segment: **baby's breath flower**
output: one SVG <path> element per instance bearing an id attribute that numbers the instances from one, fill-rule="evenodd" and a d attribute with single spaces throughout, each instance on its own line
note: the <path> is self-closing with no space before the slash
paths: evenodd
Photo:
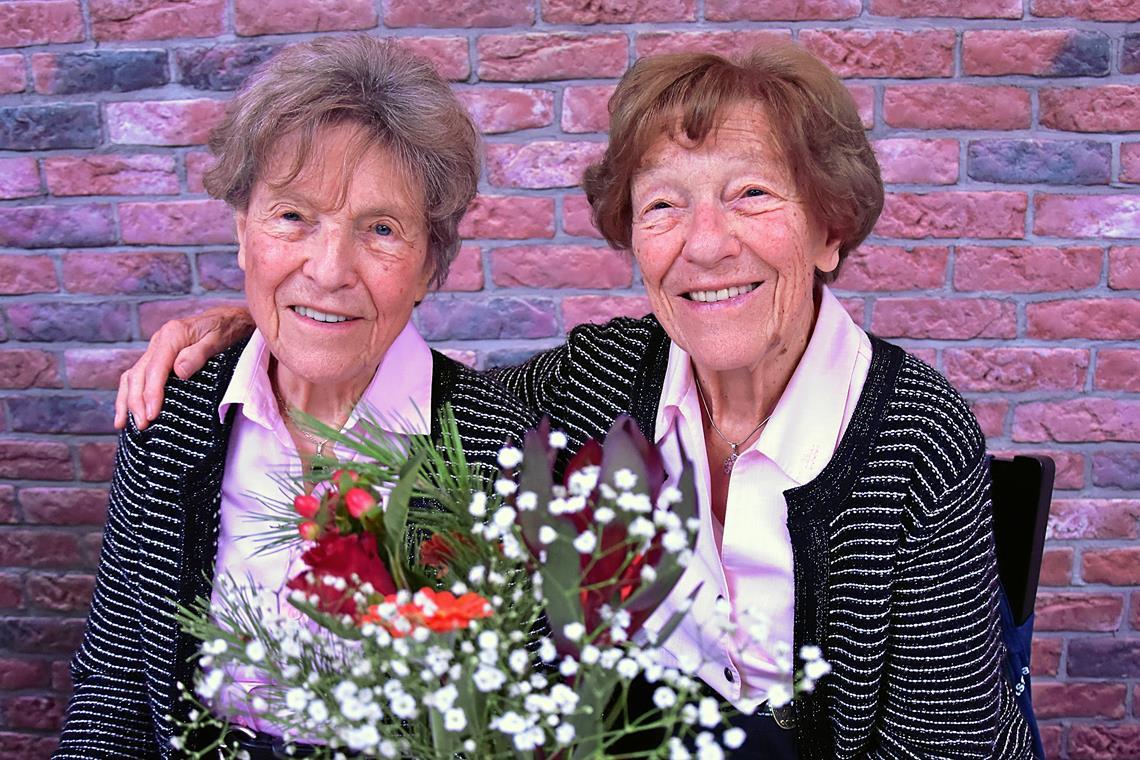
<path id="1" fill-rule="evenodd" d="M 528 653 L 524 650 L 515 650 L 508 656 L 508 665 L 515 673 L 521 675 L 529 669 L 530 665 L 530 659 Z"/>
<path id="2" fill-rule="evenodd" d="M 468 581 L 474 586 L 478 586 L 482 584 L 485 578 L 486 568 L 482 565 L 475 565 L 468 571 Z"/>
<path id="3" fill-rule="evenodd" d="M 627 680 L 632 680 L 638 673 L 639 669 L 637 663 L 633 660 L 629 658 L 623 658 L 617 663 L 616 670 L 620 677 Z"/>
<path id="4" fill-rule="evenodd" d="M 800 657 L 804 660 L 809 662 L 820 659 L 822 656 L 822 652 L 819 646 L 813 645 L 802 645 L 800 652 Z"/>
<path id="5" fill-rule="evenodd" d="M 499 643 L 499 636 L 495 631 L 481 631 L 477 638 L 477 642 L 480 649 L 487 650 L 497 650 Z"/>
<path id="6" fill-rule="evenodd" d="M 615 518 L 616 514 L 613 509 L 606 507 L 600 507 L 594 512 L 594 520 L 601 524 L 607 524 Z"/>
<path id="7" fill-rule="evenodd" d="M 654 703 L 658 709 L 665 710 L 674 706 L 677 701 L 677 697 L 675 691 L 667 686 L 659 686 L 654 692 L 652 698 Z"/>
<path id="8" fill-rule="evenodd" d="M 532 511 L 537 508 L 538 501 L 537 494 L 532 491 L 525 491 L 520 493 L 516 500 L 516 503 L 519 509 L 523 511 Z"/>
<path id="9" fill-rule="evenodd" d="M 547 663 L 552 661 L 556 655 L 556 648 L 552 641 L 548 638 L 544 638 L 539 644 L 538 653 L 540 660 Z"/>
<path id="10" fill-rule="evenodd" d="M 482 692 L 490 692 L 498 690 L 506 681 L 506 676 L 500 669 L 483 664 L 479 666 L 474 673 L 472 677 L 473 682 L 478 690 Z"/>
<path id="11" fill-rule="evenodd" d="M 418 710 L 415 698 L 406 692 L 401 692 L 391 697 L 389 703 L 389 707 L 394 715 L 405 720 L 413 720 L 418 714 Z"/>
<path id="12" fill-rule="evenodd" d="M 246 657 L 252 662 L 260 662 L 264 659 L 266 654 L 264 645 L 258 640 L 254 639 L 248 643 L 245 649 Z"/>
<path id="13" fill-rule="evenodd" d="M 204 677 L 200 679 L 196 687 L 197 693 L 205 700 L 209 700 L 214 697 L 223 684 L 225 675 L 223 670 L 217 669 L 208 672 Z"/>
<path id="14" fill-rule="evenodd" d="M 829 663 L 821 659 L 817 659 L 805 663 L 804 672 L 805 677 L 813 680 L 817 680 L 832 671 Z"/>
<path id="15" fill-rule="evenodd" d="M 720 720 L 720 709 L 718 701 L 711 697 L 705 697 L 700 700 L 698 718 L 700 725 L 709 728 L 713 727 L 719 724 Z"/>
<path id="16" fill-rule="evenodd" d="M 514 735 L 526 730 L 528 724 L 525 718 L 514 711 L 510 710 L 491 720 L 489 725 L 493 728 L 509 735 Z"/>
<path id="17" fill-rule="evenodd" d="M 548 442 L 551 447 L 557 449 L 562 449 L 566 448 L 569 442 L 565 433 L 556 429 L 550 433 L 548 438 Z"/>
<path id="18" fill-rule="evenodd" d="M 572 622 L 563 626 L 563 634 L 569 641 L 578 641 L 585 633 L 585 626 L 579 622 Z"/>
<path id="19" fill-rule="evenodd" d="M 482 517 L 486 512 L 487 495 L 480 491 L 473 494 L 469 507 L 469 513 L 475 517 Z"/>
<path id="20" fill-rule="evenodd" d="M 650 539 L 656 534 L 656 528 L 653 522 L 640 515 L 630 523 L 628 531 L 631 536 L 640 537 Z"/>
<path id="21" fill-rule="evenodd" d="M 506 497 L 514 493 L 517 489 L 517 485 L 514 481 L 504 478 L 500 478 L 495 482 L 494 487 L 496 492 L 499 496 Z"/>
<path id="22" fill-rule="evenodd" d="M 564 746 L 572 743 L 575 737 L 575 729 L 572 723 L 562 723 L 555 731 L 555 739 L 557 743 Z"/>
<path id="23" fill-rule="evenodd" d="M 742 746 L 746 737 L 744 730 L 738 727 L 732 727 L 724 731 L 722 738 L 722 742 L 724 746 L 730 749 L 737 749 Z"/>
<path id="24" fill-rule="evenodd" d="M 580 659 L 582 663 L 589 665 L 594 665 L 600 659 L 601 651 L 595 646 L 591 644 L 587 644 L 582 650 Z"/>
<path id="25" fill-rule="evenodd" d="M 776 683 L 769 686 L 767 690 L 767 698 L 770 705 L 775 708 L 781 707 L 786 705 L 791 701 L 793 696 L 790 689 L 785 685 L 781 683 Z"/>
<path id="26" fill-rule="evenodd" d="M 579 667 L 577 661 L 567 656 L 560 664 L 559 669 L 560 674 L 566 677 L 571 677 L 577 673 Z"/>
<path id="27" fill-rule="evenodd" d="M 321 701 L 314 701 L 309 704 L 308 713 L 311 719 L 316 723 L 321 723 L 328 719 L 329 713 L 325 704 Z"/>
<path id="28" fill-rule="evenodd" d="M 514 524 L 517 513 L 513 507 L 507 506 L 501 506 L 495 513 L 493 519 L 495 525 L 501 529 L 505 529 Z"/>
<path id="29" fill-rule="evenodd" d="M 657 572 L 651 565 L 644 565 L 640 572 L 640 577 L 643 582 L 648 584 L 654 582 L 657 577 Z"/>
<path id="30" fill-rule="evenodd" d="M 512 446 L 508 446 L 501 449 L 498 453 L 498 462 L 501 467 L 505 469 L 513 469 L 521 463 L 523 459 L 523 453 L 518 449 Z"/>
<path id="31" fill-rule="evenodd" d="M 463 731 L 467 725 L 467 719 L 464 711 L 460 708 L 449 708 L 444 713 L 444 727 L 447 731 L 456 732 Z"/>
<path id="32" fill-rule="evenodd" d="M 622 468 L 614 473 L 614 485 L 618 488 L 627 491 L 632 490 L 636 485 L 638 480 L 637 475 L 627 468 Z"/>
<path id="33" fill-rule="evenodd" d="M 597 539 L 594 533 L 587 529 L 572 541 L 573 546 L 580 554 L 589 554 L 593 552 L 597 545 Z"/>
<path id="34" fill-rule="evenodd" d="M 539 528 L 538 536 L 539 542 L 544 545 L 548 545 L 552 543 L 557 539 L 558 535 L 557 531 L 552 527 L 548 525 L 544 525 Z"/>
<path id="35" fill-rule="evenodd" d="M 306 692 L 303 688 L 295 687 L 287 690 L 285 701 L 288 708 L 296 712 L 304 710 L 308 702 L 308 698 Z"/>

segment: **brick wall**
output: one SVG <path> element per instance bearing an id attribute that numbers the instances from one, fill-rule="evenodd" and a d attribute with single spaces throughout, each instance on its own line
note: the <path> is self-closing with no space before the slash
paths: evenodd
<path id="1" fill-rule="evenodd" d="M 900 341 L 940 368 L 971 399 L 994 451 L 1042 451 L 1057 459 L 1058 485 L 1038 606 L 1036 698 L 1051 758 L 1140 758 L 1140 347 L 1140 196 L 1140 35 L 1136 0 L 389 0 L 4 0 L 0 5 L 0 406 L 0 759 L 47 756 L 68 695 L 66 660 L 78 640 L 93 581 L 114 445 L 110 424 L 115 379 L 163 320 L 242 295 L 227 208 L 203 195 L 204 141 L 225 100 L 251 69 L 283 45 L 324 32 L 360 30 L 397 37 L 435 61 L 474 113 L 489 142 L 481 196 L 463 226 L 468 241 L 444 291 L 421 306 L 416 320 L 430 341 L 479 366 L 516 361 L 556 342 L 574 324 L 647 309 L 635 267 L 600 244 L 575 183 L 605 141 L 605 99 L 631 60 L 645 53 L 701 47 L 729 53 L 776 38 L 795 38 L 847 77 L 881 161 L 890 194 L 875 235 L 848 263 L 837 287 L 855 319 L 882 336 Z"/>

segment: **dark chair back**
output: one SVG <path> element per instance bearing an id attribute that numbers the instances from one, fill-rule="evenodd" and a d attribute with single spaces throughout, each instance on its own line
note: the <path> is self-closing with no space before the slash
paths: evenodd
<path id="1" fill-rule="evenodd" d="M 994 527 L 999 575 L 1017 625 L 1022 625 L 1033 612 L 1043 554 L 1045 535 L 1056 467 L 1050 457 L 1041 455 L 1017 455 L 1012 459 L 990 458 Z"/>

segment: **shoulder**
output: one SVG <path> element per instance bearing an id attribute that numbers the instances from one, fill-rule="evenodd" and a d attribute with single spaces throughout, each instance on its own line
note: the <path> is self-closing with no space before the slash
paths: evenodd
<path id="1" fill-rule="evenodd" d="M 438 352 L 433 352 L 434 363 L 433 394 L 433 405 L 438 411 L 444 403 L 450 404 L 467 454 L 480 458 L 487 454 L 492 462 L 498 451 L 508 440 L 521 442 L 526 433 L 538 423 L 535 414 L 495 379 L 482 375 Z"/>
<path id="2" fill-rule="evenodd" d="M 602 324 L 585 324 L 575 327 L 568 336 L 567 345 L 585 350 L 600 348 L 612 349 L 617 351 L 615 358 L 636 361 L 649 347 L 655 341 L 663 336 L 664 332 L 656 318 L 650 315 L 641 318 L 619 317 Z"/>

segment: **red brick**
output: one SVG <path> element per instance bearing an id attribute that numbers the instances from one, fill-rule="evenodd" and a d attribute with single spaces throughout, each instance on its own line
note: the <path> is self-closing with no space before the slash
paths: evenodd
<path id="1" fill-rule="evenodd" d="M 1074 550 L 1072 547 L 1060 547 L 1046 550 L 1043 555 L 1039 581 L 1041 586 L 1069 586 L 1072 581 L 1072 574 Z"/>
<path id="2" fill-rule="evenodd" d="M 1127 183 L 1140 183 L 1140 143 L 1122 143 L 1120 149 L 1120 181 Z"/>
<path id="3" fill-rule="evenodd" d="M 1071 683 L 1037 683 L 1033 685 L 1033 704 L 1037 719 L 1072 717 L 1102 717 L 1118 719 L 1124 717 L 1124 702 L 1128 688 L 1122 684 L 1078 682 Z"/>
<path id="4" fill-rule="evenodd" d="M 1030 98 L 1027 90 L 1010 86 L 983 86 L 964 84 L 920 84 L 885 87 L 883 105 L 885 123 L 894 127 L 929 129 L 972 129 L 1007 130 L 1028 128 L 1030 124 Z"/>
<path id="5" fill-rule="evenodd" d="M 107 103 L 105 107 L 109 138 L 112 143 L 170 146 L 205 144 L 210 132 L 221 120 L 224 114 L 225 101 L 210 99 L 191 100 Z"/>
<path id="6" fill-rule="evenodd" d="M 1085 548 L 1081 558 L 1082 578 L 1085 583 L 1099 583 L 1111 585 L 1140 585 L 1140 547 L 1125 547 L 1121 548 L 1101 549 Z"/>
<path id="7" fill-rule="evenodd" d="M 1027 328 L 1026 335 L 1032 338 L 1054 339 L 1071 338 L 1114 339 L 1126 340 L 1140 338 L 1140 301 L 1128 298 L 1109 299 L 1077 299 L 1031 303 L 1026 305 Z"/>
<path id="8" fill-rule="evenodd" d="M 440 289 L 444 291 L 475 291 L 482 290 L 484 283 L 484 277 L 481 251 L 479 247 L 463 245 L 455 261 L 451 264 L 446 281 Z"/>
<path id="9" fill-rule="evenodd" d="M 483 88 L 460 91 L 457 95 L 470 112 L 477 127 L 485 134 L 494 134 L 547 126 L 553 123 L 553 91 L 530 88 Z"/>
<path id="10" fill-rule="evenodd" d="M 49 671 L 47 662 L 40 660 L 32 660 L 8 658 L 0 658 L 0 690 L 16 690 L 38 688 L 43 688 L 49 685 Z"/>
<path id="11" fill-rule="evenodd" d="M 883 181 L 887 183 L 938 184 L 953 184 L 957 182 L 959 173 L 959 143 L 952 139 L 927 140 L 908 138 L 890 138 L 872 141 L 872 145 L 879 162 Z"/>
<path id="12" fill-rule="evenodd" d="M 882 16 L 913 17 L 994 18 L 1022 18 L 1022 0 L 870 0 L 870 14 Z"/>
<path id="13" fill-rule="evenodd" d="M 563 197 L 562 220 L 562 227 L 564 232 L 569 235 L 581 237 L 602 238 L 601 234 L 593 224 L 591 208 L 584 195 L 568 195 Z"/>
<path id="14" fill-rule="evenodd" d="M 915 78 L 949 76 L 953 73 L 956 33 L 953 29 L 908 31 L 859 29 L 855 30 L 829 29 L 825 30 L 806 30 L 800 33 L 799 42 L 823 61 L 838 75 L 844 77 L 872 77 Z"/>
<path id="15" fill-rule="evenodd" d="M 1016 308 L 1011 302 L 982 299 L 911 298 L 881 298 L 875 303 L 872 320 L 872 331 L 884 337 L 930 338 L 941 339 L 964 339 L 981 337 L 998 338 L 1013 338 L 1016 334 Z"/>
<path id="16" fill-rule="evenodd" d="M 18 0 L 0 3 L 0 47 L 13 47 L 57 43 L 77 42 L 84 39 L 83 20 L 79 0 Z"/>
<path id="17" fill-rule="evenodd" d="M 9 524 L 17 522 L 15 488 L 10 485 L 0 485 L 0 523 L 7 523 Z"/>
<path id="18" fill-rule="evenodd" d="M 542 245 L 501 248 L 492 251 L 491 268 L 493 282 L 500 287 L 573 288 L 628 288 L 632 281 L 632 261 L 629 256 L 606 248 L 577 245 Z"/>
<path id="19" fill-rule="evenodd" d="M 79 556 L 79 544 L 76 536 L 70 533 L 48 530 L 16 528 L 12 529 L 0 528 L 0 566 L 39 568 L 55 567 L 64 568 L 74 564 Z"/>
<path id="20" fill-rule="evenodd" d="M 1102 249 L 1089 247 L 1060 248 L 1045 246 L 1003 247 L 967 246 L 957 247 L 955 262 L 954 286 L 956 290 L 989 290 L 1009 292 L 1039 292 L 1090 288 L 1099 283 L 1103 257 Z"/>
<path id="21" fill-rule="evenodd" d="M 70 664 L 70 660 L 58 660 L 52 663 L 52 688 L 64 694 L 70 696 L 72 689 L 72 685 L 69 672 Z"/>
<path id="22" fill-rule="evenodd" d="M 383 22 L 386 27 L 492 27 L 531 26 L 534 21 L 534 3 L 530 0 L 499 0 L 490 3 L 483 0 L 386 0 Z"/>
<path id="23" fill-rule="evenodd" d="M 171 39 L 185 37 L 214 37 L 222 34 L 225 9 L 225 0 L 90 0 L 90 10 L 94 39 L 101 41 L 156 39 Z"/>
<path id="24" fill-rule="evenodd" d="M 635 43 L 636 55 L 641 57 L 666 53 L 693 52 L 711 52 L 727 57 L 737 56 L 743 51 L 755 49 L 777 41 L 786 41 L 792 39 L 790 30 L 756 29 L 728 31 L 650 31 L 637 34 Z"/>
<path id="25" fill-rule="evenodd" d="M 25 488 L 20 490 L 19 497 L 23 512 L 25 524 L 73 525 L 103 525 L 106 520 L 107 490 L 99 488 L 45 488 Z"/>
<path id="26" fill-rule="evenodd" d="M 511 196 L 495 196 L 479 195 L 469 206 L 459 228 L 461 236 L 470 239 L 521 239 L 554 237 L 554 199 L 546 197 Z"/>
<path id="27" fill-rule="evenodd" d="M 1056 18 L 1065 17 L 1101 21 L 1140 21 L 1140 7 L 1132 0 L 1031 0 L 1031 13 L 1035 16 Z"/>
<path id="28" fill-rule="evenodd" d="M 562 307 L 564 329 L 568 333 L 572 328 L 584 323 L 603 323 L 620 316 L 643 317 L 651 311 L 648 299 L 642 296 L 613 296 L 586 295 L 563 298 Z"/>
<path id="29" fill-rule="evenodd" d="M 110 245 L 116 240 L 112 207 L 108 204 L 96 203 L 80 204 L 25 206 L 11 206 L 0 208 L 0 246 L 23 248 L 47 248 Z"/>
<path id="30" fill-rule="evenodd" d="M 1105 348 L 1098 351 L 1094 381 L 1094 387 L 1100 390 L 1117 390 L 1136 393 L 1140 393 L 1140 350 L 1132 349 L 1109 349 Z"/>
<path id="31" fill-rule="evenodd" d="M 454 81 L 467 80 L 471 70 L 468 40 L 462 37 L 400 37 L 399 43 L 418 55 L 429 60 L 441 77 Z"/>
<path id="32" fill-rule="evenodd" d="M 1130 596 L 1130 604 L 1131 610 L 1130 625 L 1133 630 L 1140 630 L 1140 591 L 1133 591 Z M 1140 687 L 1137 687 L 1136 693 L 1134 694 L 1134 698 L 1140 698 Z"/>
<path id="33" fill-rule="evenodd" d="M 620 76 L 626 68 L 628 61 L 628 40 L 624 34 L 602 34 L 592 35 L 564 32 L 505 35 L 483 35 L 477 42 L 479 79 L 490 81 L 531 81 Z"/>
<path id="34" fill-rule="evenodd" d="M 95 580 L 94 576 L 71 574 L 30 574 L 26 582 L 26 597 L 28 608 L 63 612 L 76 611 L 86 612 L 89 606 Z"/>
<path id="35" fill-rule="evenodd" d="M 1068 593 L 1039 592 L 1036 603 L 1036 616 L 1035 629 L 1041 631 L 1117 631 L 1120 623 L 1123 607 L 1123 598 L 1117 594 Z"/>
<path id="36" fill-rule="evenodd" d="M 1032 650 L 1031 675 L 1035 677 L 1044 676 L 1056 676 L 1059 671 L 1059 663 L 1063 641 L 1057 638 L 1045 638 L 1038 636 L 1032 640 Z"/>
<path id="37" fill-rule="evenodd" d="M 0 55 L 0 94 L 6 94 L 22 92 L 26 89 L 27 77 L 24 57 L 18 53 L 10 55 Z"/>
<path id="38" fill-rule="evenodd" d="M 71 480 L 74 475 L 69 449 L 66 444 L 49 441 L 21 440 L 0 440 L 0 478 L 9 479 L 51 480 Z"/>
<path id="39" fill-rule="evenodd" d="M 1045 758 L 1058 758 L 1062 757 L 1062 751 L 1064 744 L 1063 725 L 1049 725 L 1042 722 L 1039 727 Z"/>
<path id="40" fill-rule="evenodd" d="M 561 123 L 562 131 L 570 133 L 595 132 L 608 131 L 609 123 L 608 102 L 615 89 L 614 85 L 601 85 L 599 86 L 574 86 L 566 87 L 563 92 Z"/>
<path id="41" fill-rule="evenodd" d="M 108 295 L 113 294 L 184 293 L 190 290 L 192 282 L 189 262 L 183 253 L 133 251 L 128 253 L 89 253 L 81 252 L 65 254 L 63 264 L 63 285 L 69 292 Z"/>
<path id="42" fill-rule="evenodd" d="M 371 29 L 376 26 L 378 19 L 375 3 L 370 0 L 334 0 L 317 3 L 298 3 L 293 0 L 234 0 L 234 29 L 238 35 L 247 36 L 302 32 L 320 32 Z"/>
<path id="43" fill-rule="evenodd" d="M 174 156 L 135 154 L 131 155 L 99 155 L 45 158 L 44 165 L 48 188 L 53 195 L 61 196 L 178 194 L 179 185 Z"/>
<path id="44" fill-rule="evenodd" d="M 1140 246 L 1122 246 L 1109 249 L 1109 273 L 1108 280 L 1110 288 L 1117 289 L 1140 289 Z"/>
<path id="45" fill-rule="evenodd" d="M 3 711 L 6 718 L 6 725 L 11 728 L 21 729 L 58 730 L 62 725 L 66 702 L 53 696 L 32 695 L 13 697 L 5 701 Z"/>
<path id="46" fill-rule="evenodd" d="M 1108 73 L 1109 38 L 1102 34 L 1081 32 L 1069 29 L 1032 30 L 970 30 L 963 33 L 963 72 L 968 75 L 999 76 L 1015 74 L 1046 76 L 1104 75 Z"/>
<path id="47" fill-rule="evenodd" d="M 33 196 L 42 194 L 40 179 L 36 159 L 28 157 L 17 157 L 19 158 L 0 159 L 0 199 L 9 199 Z"/>
<path id="48" fill-rule="evenodd" d="M 883 212 L 875 229 L 876 234 L 887 237 L 906 238 L 920 238 L 925 237 L 948 238 L 965 236 L 981 238 L 1022 238 L 1025 234 L 1025 215 L 1027 207 L 1027 194 L 1022 192 L 990 192 L 945 191 L 926 193 L 891 193 L 887 195 Z"/>
<path id="49" fill-rule="evenodd" d="M 839 303 L 848 313 L 851 318 L 858 326 L 865 327 L 865 322 L 866 300 L 858 298 L 839 298 Z M 936 362 L 936 352 L 930 352 L 924 357 L 922 348 L 910 351 L 923 360 L 933 364 Z"/>
<path id="50" fill-rule="evenodd" d="M 58 291 L 58 283 L 52 258 L 41 255 L 4 255 L 0 260 L 0 295 L 17 295 Z"/>
<path id="51" fill-rule="evenodd" d="M 859 247 L 843 260 L 835 287 L 839 289 L 858 291 L 899 291 L 940 288 L 945 280 L 949 249 L 942 247 L 918 247 L 911 249 L 895 246 L 865 245 Z"/>
<path id="52" fill-rule="evenodd" d="M 1084 132 L 1126 132 L 1140 130 L 1140 85 L 1115 84 L 1092 87 L 1044 88 L 1039 93 L 1039 120 L 1042 126 L 1060 130 Z"/>
<path id="53" fill-rule="evenodd" d="M 1140 401 L 1118 400 L 1103 398 L 1081 398 L 1062 401 L 1022 403 L 1014 411 L 1013 440 L 1032 442 L 1052 441 L 1069 442 L 1125 441 L 1140 442 Z"/>
<path id="54" fill-rule="evenodd" d="M 65 359 L 70 387 L 109 390 L 117 390 L 119 377 L 123 372 L 134 364 L 142 355 L 142 349 L 89 349 L 68 349 L 65 353 Z"/>
<path id="55" fill-rule="evenodd" d="M 187 189 L 192 193 L 205 193 L 204 176 L 215 163 L 213 156 L 208 153 L 195 151 L 186 154 L 185 160 L 187 183 Z"/>
<path id="56" fill-rule="evenodd" d="M 1047 539 L 1133 539 L 1139 536 L 1137 521 L 1140 517 L 1140 500 L 1124 499 L 1054 499 L 1051 507 L 1047 535 Z"/>
<path id="57" fill-rule="evenodd" d="M 119 205 L 119 215 L 123 243 L 134 244 L 186 245 L 193 244 L 227 244 L 236 242 L 232 213 L 224 202 L 213 200 L 192 200 L 149 203 L 124 203 Z"/>
<path id="58" fill-rule="evenodd" d="M 581 181 L 583 172 L 587 166 L 599 160 L 604 152 L 606 144 L 599 142 L 572 142 L 541 140 L 522 144 L 499 143 L 488 145 L 486 155 L 488 180 L 492 186 L 539 189 L 577 186 Z"/>
<path id="59" fill-rule="evenodd" d="M 542 15 L 544 21 L 552 23 L 581 24 L 614 23 L 633 23 L 687 21 L 695 21 L 695 0 L 600 0 L 542 0 Z"/>
<path id="60" fill-rule="evenodd" d="M 184 299 L 152 301 L 138 305 L 139 325 L 143 339 L 148 339 L 164 324 L 172 319 L 196 315 L 205 310 L 214 306 L 246 306 L 243 300 L 208 298 L 182 298 Z"/>
<path id="61" fill-rule="evenodd" d="M 58 361 L 55 355 L 42 351 L 26 349 L 0 350 L 0 388 L 9 389 L 23 389 L 35 387 L 46 387 L 57 388 L 62 386 L 59 374 Z"/>
<path id="62" fill-rule="evenodd" d="M 1034 232 L 1039 235 L 1063 237 L 1092 238 L 1140 237 L 1140 208 L 1134 195 L 1063 195 L 1037 194 L 1034 200 L 1035 217 L 1034 222 Z"/>
<path id="63" fill-rule="evenodd" d="M 990 391 L 1021 392 L 1039 390 L 1079 390 L 1083 388 L 1090 361 L 1089 350 L 1079 349 L 1018 348 L 967 348 L 944 350 L 944 370 L 946 375 L 957 388 L 969 391 Z"/>
<path id="64" fill-rule="evenodd" d="M 21 576 L 14 574 L 4 573 L 0 573 L 0 609 L 14 609 L 22 607 L 22 587 Z"/>
<path id="65" fill-rule="evenodd" d="M 113 442 L 107 443 L 85 443 L 79 446 L 78 456 L 80 467 L 80 478 L 85 481 L 92 482 L 110 482 L 113 473 L 114 461 L 117 444 Z"/>
<path id="66" fill-rule="evenodd" d="M 1068 742 L 1068 757 L 1072 760 L 1117 760 L 1121 758 L 1140 758 L 1140 725 L 1134 724 L 1108 725 L 1095 725 L 1075 724 L 1070 728 Z M 1136 711 L 1135 695 L 1132 710 Z"/>
<path id="67" fill-rule="evenodd" d="M 765 2 L 756 2 L 752 0 L 705 0 L 705 19 L 712 21 L 752 20 L 756 21 L 779 20 L 835 20 L 853 18 L 859 15 L 862 9 L 861 0 L 772 0 Z"/>
<path id="68" fill-rule="evenodd" d="M 862 125 L 866 129 L 871 129 L 874 125 L 874 111 L 875 91 L 873 87 L 866 85 L 846 84 L 847 88 L 849 92 L 854 100 L 859 113 Z"/>
<path id="69" fill-rule="evenodd" d="M 0 731 L 0 756 L 6 760 L 49 760 L 58 746 L 58 738 L 47 736 L 37 736 L 21 732 L 19 733 Z"/>

